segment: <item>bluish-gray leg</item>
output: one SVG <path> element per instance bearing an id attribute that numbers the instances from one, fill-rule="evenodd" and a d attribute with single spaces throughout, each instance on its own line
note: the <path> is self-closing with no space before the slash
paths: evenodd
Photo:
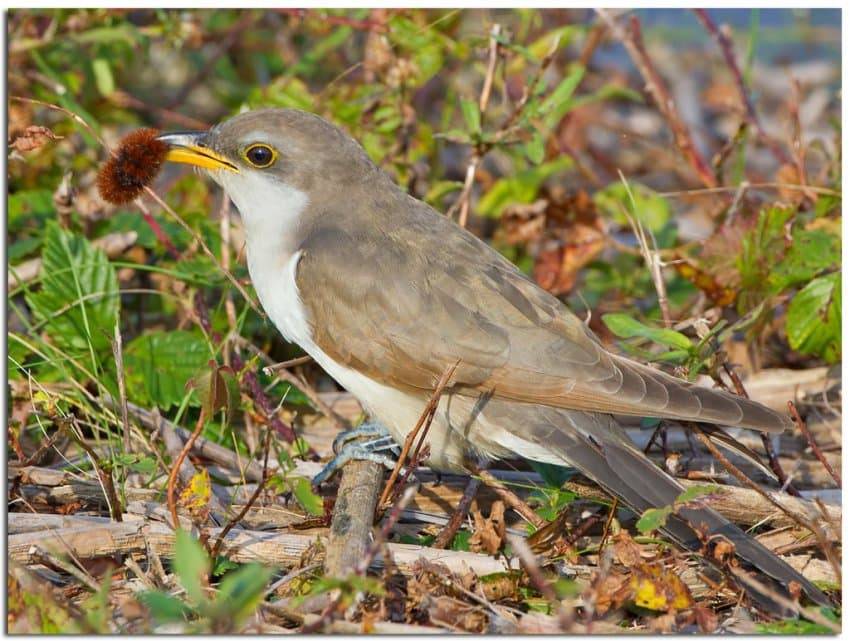
<path id="1" fill-rule="evenodd" d="M 313 479 L 313 485 L 317 486 L 328 480 L 350 460 L 363 460 L 370 461 L 383 465 L 389 469 L 393 469 L 396 463 L 396 458 L 400 453 L 400 449 L 388 431 L 381 424 L 374 422 L 367 422 L 352 430 L 340 433 L 335 439 L 333 445 L 335 456 Z"/>

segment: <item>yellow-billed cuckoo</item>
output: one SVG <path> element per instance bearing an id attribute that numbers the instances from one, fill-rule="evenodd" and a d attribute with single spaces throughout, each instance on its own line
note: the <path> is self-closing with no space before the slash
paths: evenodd
<path id="1" fill-rule="evenodd" d="M 575 467 L 638 512 L 672 504 L 684 488 L 638 451 L 611 414 L 697 421 L 777 433 L 790 425 L 789 418 L 749 400 L 691 384 L 607 351 L 589 329 L 556 298 L 540 288 L 486 243 L 404 191 L 369 159 L 363 148 L 342 130 L 313 114 L 291 109 L 266 109 L 239 114 L 206 132 L 165 134 L 159 138 L 170 145 L 169 159 L 202 167 L 229 195 L 243 218 L 250 275 L 264 309 L 286 339 L 299 345 L 363 404 L 400 444 L 416 423 L 439 378 L 452 364 L 459 362 L 428 435 L 430 468 L 463 472 L 472 458 L 495 459 L 517 457 Z M 698 547 L 698 539 L 687 523 L 727 537 L 741 557 L 784 586 L 796 580 L 812 600 L 828 605 L 825 595 L 791 567 L 710 508 L 681 509 L 665 529 L 683 544 Z"/>

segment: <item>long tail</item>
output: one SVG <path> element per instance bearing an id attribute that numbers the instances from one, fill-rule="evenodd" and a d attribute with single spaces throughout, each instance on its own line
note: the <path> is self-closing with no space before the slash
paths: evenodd
<path id="1" fill-rule="evenodd" d="M 524 426 L 522 437 L 546 448 L 549 453 L 563 458 L 565 464 L 575 467 L 639 514 L 647 509 L 672 505 L 684 489 L 678 482 L 655 465 L 634 447 L 619 425 L 608 415 L 582 412 L 559 412 L 560 416 L 568 419 L 569 423 Z M 721 535 L 734 544 L 737 555 L 771 579 L 771 588 L 782 594 L 788 594 L 787 587 L 792 580 L 799 583 L 809 598 L 816 603 L 826 606 L 832 605 L 826 595 L 787 563 L 714 510 L 707 508 L 683 509 L 678 511 L 681 518 L 673 517 L 668 520 L 665 531 L 682 545 L 692 549 L 699 549 L 701 545 L 693 527 L 705 527 L 709 536 Z M 769 610 L 782 612 L 782 607 L 756 590 L 747 589 L 751 597 Z"/>

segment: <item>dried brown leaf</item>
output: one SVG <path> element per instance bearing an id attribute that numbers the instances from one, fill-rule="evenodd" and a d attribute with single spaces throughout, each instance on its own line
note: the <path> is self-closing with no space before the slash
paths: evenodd
<path id="1" fill-rule="evenodd" d="M 36 150 L 48 143 L 50 141 L 63 139 L 63 136 L 58 136 L 46 127 L 34 125 L 26 126 L 26 128 L 23 133 L 18 136 L 10 143 L 10 147 L 16 151 L 24 153 Z"/>

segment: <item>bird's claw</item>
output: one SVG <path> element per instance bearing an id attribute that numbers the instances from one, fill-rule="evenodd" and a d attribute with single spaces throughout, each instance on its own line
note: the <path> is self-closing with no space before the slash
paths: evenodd
<path id="1" fill-rule="evenodd" d="M 352 460 L 358 460 L 369 461 L 380 464 L 391 470 L 395 467 L 397 459 L 387 453 L 400 456 L 400 449 L 388 432 L 384 427 L 376 423 L 366 423 L 354 429 L 340 433 L 333 442 L 334 458 L 314 477 L 312 482 L 314 486 L 318 486 L 322 483 L 329 480 L 348 462 Z M 364 437 L 374 437 L 369 440 L 362 441 L 357 440 Z"/>

